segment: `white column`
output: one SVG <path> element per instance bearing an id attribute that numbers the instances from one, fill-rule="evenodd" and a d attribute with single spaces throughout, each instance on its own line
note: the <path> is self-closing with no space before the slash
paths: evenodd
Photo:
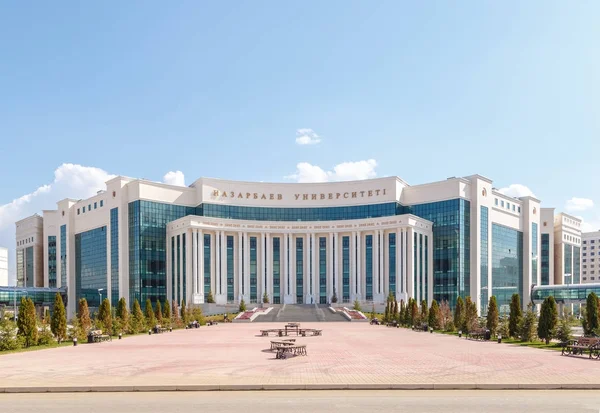
<path id="1" fill-rule="evenodd" d="M 311 248 L 311 234 L 307 233 L 304 236 L 304 246 L 303 253 L 304 257 L 303 262 L 304 269 L 303 276 L 303 302 L 306 304 L 310 304 L 311 300 L 310 290 L 311 290 L 310 280 L 311 280 L 312 257 Z"/>
<path id="2" fill-rule="evenodd" d="M 288 303 L 288 288 L 289 270 L 288 261 L 289 239 L 289 234 L 283 232 L 281 240 L 281 251 L 280 258 L 282 266 L 281 271 L 282 277 L 282 281 L 280 284 L 280 295 L 282 303 Z"/>
<path id="3" fill-rule="evenodd" d="M 198 232 L 198 278 L 197 283 L 198 293 L 200 296 L 200 302 L 203 303 L 205 302 L 204 297 L 204 235 L 201 229 Z"/>
<path id="4" fill-rule="evenodd" d="M 244 259 L 243 252 L 244 248 L 248 246 L 242 243 L 246 241 L 244 238 L 244 233 L 238 231 L 237 235 L 238 243 L 237 249 L 236 266 L 237 273 L 234 282 L 234 295 L 236 299 L 241 301 L 241 299 L 245 291 L 244 288 L 245 288 L 243 280 L 244 276 L 243 273 L 244 269 L 247 264 Z"/>
<path id="5" fill-rule="evenodd" d="M 192 267 L 193 271 L 192 278 L 192 294 L 197 294 L 197 288 L 198 266 L 198 253 L 197 246 L 198 248 L 197 241 L 197 230 L 192 228 L 192 252 L 193 250 L 192 259 L 193 263 Z"/>
<path id="6" fill-rule="evenodd" d="M 214 242 L 212 247 L 213 251 L 214 261 L 214 265 L 213 280 L 214 278 L 213 286 L 213 290 L 215 297 L 216 301 L 216 296 L 221 294 L 220 284 L 220 231 L 215 231 L 214 238 Z"/>
<path id="7" fill-rule="evenodd" d="M 428 235 L 428 253 L 425 258 L 428 262 L 428 272 L 427 276 L 428 284 L 427 282 L 428 288 L 428 306 L 430 306 L 433 299 L 433 283 L 434 285 L 433 278 L 433 239 L 432 235 Z"/>
<path id="8" fill-rule="evenodd" d="M 312 258 L 311 256 L 313 271 L 313 276 L 311 288 L 312 290 L 311 295 L 312 293 L 313 303 L 318 303 L 319 301 L 318 296 L 319 298 L 318 283 L 319 272 L 318 263 L 318 253 L 319 249 L 317 237 L 315 233 L 311 234 L 312 244 Z"/>
<path id="9" fill-rule="evenodd" d="M 379 289 L 380 299 L 383 303 L 387 298 L 386 292 L 388 287 L 386 284 L 386 273 L 385 269 L 386 265 L 385 254 L 385 248 L 387 244 L 385 241 L 385 233 L 383 230 L 378 231 L 380 236 L 379 255 Z"/>
<path id="10" fill-rule="evenodd" d="M 296 303 L 296 272 L 297 274 L 296 267 L 296 242 L 295 238 L 293 234 L 289 234 L 290 240 L 290 288 L 289 290 L 292 303 Z"/>
<path id="11" fill-rule="evenodd" d="M 171 244 L 171 235 L 167 236 L 166 252 L 166 256 L 167 260 L 166 267 L 167 278 L 166 280 L 167 300 L 172 301 L 172 289 L 171 285 L 172 273 L 171 267 L 172 269 Z M 58 272 L 57 277 L 57 285 L 60 285 L 60 277 Z M 121 292 L 121 289 L 118 290 Z"/>
<path id="12" fill-rule="evenodd" d="M 243 296 L 246 303 L 250 303 L 250 268 L 249 264 L 250 260 L 250 238 L 248 233 L 244 231 L 244 245 L 243 258 L 244 262 L 243 275 L 243 283 L 244 287 L 243 289 L 244 293 Z"/>
<path id="13" fill-rule="evenodd" d="M 389 234 L 387 234 L 385 230 L 381 230 L 381 246 L 381 258 L 382 280 L 381 292 L 385 300 L 390 293 L 389 284 Z"/>
<path id="14" fill-rule="evenodd" d="M 217 291 L 217 248 L 217 233 L 216 231 L 210 234 L 211 239 L 210 244 L 211 253 L 210 255 L 211 263 L 210 261 L 211 275 L 211 284 L 210 288 L 214 298 L 216 299 Z"/>
<path id="15" fill-rule="evenodd" d="M 355 233 L 354 231 L 350 233 L 350 244 L 349 242 L 350 254 L 349 256 L 350 260 L 350 280 L 349 284 L 350 288 L 350 300 L 352 303 L 355 299 L 356 279 L 355 249 Z"/>
<path id="16" fill-rule="evenodd" d="M 183 270 L 183 234 L 179 234 L 179 241 L 177 250 L 178 258 L 178 272 L 179 288 L 177 288 L 177 299 L 180 304 L 183 299 Z"/>
<path id="17" fill-rule="evenodd" d="M 273 304 L 273 275 L 272 260 L 273 262 L 272 255 L 272 242 L 270 233 L 266 233 L 266 264 L 267 272 L 266 276 L 267 280 L 267 293 L 269 297 L 269 302 Z"/>
<path id="18" fill-rule="evenodd" d="M 260 240 L 260 244 L 257 249 L 257 255 L 259 258 L 259 264 L 260 272 L 257 278 L 257 299 L 258 303 L 262 303 L 263 296 L 266 291 L 265 284 L 266 280 L 265 276 L 266 266 L 266 235 L 262 232 L 257 240 Z"/>
<path id="19" fill-rule="evenodd" d="M 357 296 L 359 300 L 365 300 L 365 295 L 363 291 L 363 286 L 365 285 L 363 279 L 363 269 L 364 267 L 362 263 L 364 256 L 364 249 L 362 241 L 362 232 L 358 231 L 356 234 L 357 251 L 356 264 L 356 268 L 357 276 L 356 280 L 357 284 L 356 286 Z"/>
<path id="20" fill-rule="evenodd" d="M 329 303 L 333 294 L 333 279 L 334 269 L 333 265 L 334 261 L 333 248 L 333 233 L 330 232 L 328 235 L 327 246 L 327 276 L 326 280 L 327 290 L 327 297 Z"/>
<path id="21" fill-rule="evenodd" d="M 373 271 L 372 269 L 373 277 L 372 287 L 373 293 L 373 301 L 378 301 L 378 279 L 379 275 L 378 272 L 379 264 L 378 266 L 379 256 L 379 241 L 378 230 L 373 231 L 372 254 L 372 261 Z"/>
<path id="22" fill-rule="evenodd" d="M 395 293 L 398 301 L 405 298 L 402 296 L 402 285 L 401 260 L 402 255 L 401 246 L 401 230 L 397 228 L 396 233 L 396 288 Z"/>

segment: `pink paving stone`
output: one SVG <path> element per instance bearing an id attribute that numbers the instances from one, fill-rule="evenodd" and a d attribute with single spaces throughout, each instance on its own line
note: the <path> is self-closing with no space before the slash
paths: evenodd
<path id="1" fill-rule="evenodd" d="M 0 356 L 0 386 L 52 386 L 137 385 L 246 384 L 463 384 L 600 384 L 600 360 L 561 356 L 560 352 L 519 347 L 514 345 L 470 341 L 451 336 L 369 325 L 365 323 L 339 323 L 303 323 L 302 327 L 323 329 L 322 337 L 297 337 L 297 343 L 307 344 L 308 356 L 277 361 L 269 350 L 271 337 L 258 337 L 259 330 L 284 326 L 272 323 L 224 324 L 150 336 L 142 335 L 104 343 L 5 355 Z"/>

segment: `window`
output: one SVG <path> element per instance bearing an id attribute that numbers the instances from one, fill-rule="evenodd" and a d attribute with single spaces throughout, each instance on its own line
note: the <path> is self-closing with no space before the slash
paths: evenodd
<path id="1" fill-rule="evenodd" d="M 593 256 L 596 254 L 593 252 L 591 252 L 590 255 Z"/>
<path id="2" fill-rule="evenodd" d="M 495 198 L 495 206 L 498 206 L 498 200 L 499 199 Z"/>
<path id="3" fill-rule="evenodd" d="M 587 281 L 587 277 L 583 277 L 584 282 L 586 279 Z"/>
<path id="4" fill-rule="evenodd" d="M 94 209 L 97 209 L 97 202 L 94 202 Z"/>
<path id="5" fill-rule="evenodd" d="M 518 207 L 518 211 L 520 214 L 521 210 L 521 207 Z"/>
<path id="6" fill-rule="evenodd" d="M 501 207 L 504 207 L 504 202 L 502 199 L 501 203 Z"/>
<path id="7" fill-rule="evenodd" d="M 88 207 L 88 211 L 91 211 L 91 204 L 89 204 Z"/>
<path id="8" fill-rule="evenodd" d="M 507 202 L 506 205 L 508 210 L 509 209 L 510 211 L 510 203 Z"/>
<path id="9" fill-rule="evenodd" d="M 595 277 L 591 277 L 591 280 L 595 280 Z"/>
<path id="10" fill-rule="evenodd" d="M 583 244 L 587 244 L 587 240 L 586 242 L 584 239 Z"/>
<path id="11" fill-rule="evenodd" d="M 587 247 L 583 247 L 584 252 L 586 249 L 587 251 Z"/>
<path id="12" fill-rule="evenodd" d="M 516 208 L 514 204 L 513 203 L 512 207 L 513 213 L 516 209 Z"/>
<path id="13" fill-rule="evenodd" d="M 77 211 L 77 215 L 80 215 L 80 210 L 78 207 Z"/>
<path id="14" fill-rule="evenodd" d="M 586 253 L 582 253 L 582 256 L 586 257 L 584 256 L 588 255 Z"/>
<path id="15" fill-rule="evenodd" d="M 86 208 L 84 207 L 83 206 L 82 213 L 85 213 L 86 212 Z"/>
<path id="16" fill-rule="evenodd" d="M 589 243 L 594 244 L 595 242 L 595 240 L 591 240 L 591 242 Z"/>
<path id="17" fill-rule="evenodd" d="M 594 248 L 595 250 L 595 246 L 591 246 L 592 251 Z"/>
<path id="18" fill-rule="evenodd" d="M 100 207 L 103 207 L 103 200 L 100 200 Z"/>

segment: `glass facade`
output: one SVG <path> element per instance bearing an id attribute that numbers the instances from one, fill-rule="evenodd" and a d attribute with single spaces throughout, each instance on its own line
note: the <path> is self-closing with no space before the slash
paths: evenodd
<path id="1" fill-rule="evenodd" d="M 532 301 L 536 304 L 541 304 L 546 297 L 553 296 L 557 303 L 581 303 L 585 305 L 588 295 L 592 292 L 600 296 L 600 284 L 579 284 L 577 285 L 556 285 L 539 287 L 534 287 L 532 293 Z"/>
<path id="2" fill-rule="evenodd" d="M 203 215 L 208 217 L 247 220 L 282 221 L 318 221 L 341 220 L 372 218 L 391 216 L 396 215 L 398 206 L 395 202 L 388 203 L 369 205 L 338 207 L 294 208 L 258 207 L 237 206 L 213 204 L 203 204 L 197 208 L 198 215 Z"/>
<path id="3" fill-rule="evenodd" d="M 304 253 L 303 255 L 304 247 L 303 238 L 299 237 L 296 240 L 296 278 L 295 282 L 296 286 L 296 301 L 299 305 L 303 303 L 303 288 L 304 266 Z"/>
<path id="4" fill-rule="evenodd" d="M 429 290 L 428 286 L 429 282 L 429 263 L 428 258 L 429 256 L 428 251 L 429 253 L 428 237 L 426 234 L 424 237 L 424 251 L 425 249 L 423 263 L 425 269 L 424 273 L 425 289 L 424 295 L 427 302 L 429 302 Z"/>
<path id="5" fill-rule="evenodd" d="M 111 305 L 115 307 L 120 297 L 119 292 L 119 241 L 118 208 L 114 208 L 110 210 L 110 226 L 111 254 L 110 252 L 111 260 Z"/>
<path id="6" fill-rule="evenodd" d="M 576 246 L 573 246 L 573 283 L 575 284 L 579 284 L 581 279 L 580 274 L 580 262 L 581 256 L 580 251 L 580 247 Z"/>
<path id="7" fill-rule="evenodd" d="M 226 238 L 226 260 L 227 266 L 226 270 L 227 290 L 227 301 L 231 304 L 234 300 L 234 253 L 235 255 L 234 246 L 234 237 L 229 234 Z"/>
<path id="8" fill-rule="evenodd" d="M 177 290 L 183 292 L 184 301 L 187 296 L 187 279 L 186 275 L 187 267 L 186 239 L 186 235 L 185 233 L 181 235 L 183 249 L 182 247 L 181 253 L 182 267 L 181 265 L 182 276 L 181 280 L 183 285 Z"/>
<path id="9" fill-rule="evenodd" d="M 56 288 L 57 274 L 56 247 L 56 236 L 48 236 L 48 249 L 47 247 L 48 255 L 48 280 L 49 284 L 48 284 L 50 288 Z"/>
<path id="10" fill-rule="evenodd" d="M 416 300 L 417 294 L 417 274 L 418 268 L 417 270 L 418 264 L 417 266 L 418 260 L 417 262 L 418 256 L 418 237 L 417 233 L 413 233 L 413 255 L 414 253 L 413 262 L 413 267 L 414 271 L 413 278 L 413 296 Z"/>
<path id="11" fill-rule="evenodd" d="M 481 315 L 486 315 L 489 300 L 488 291 L 488 264 L 489 254 L 488 250 L 489 246 L 488 224 L 489 226 L 488 209 L 486 206 L 481 206 L 480 211 L 480 286 L 480 294 L 481 296 L 480 301 Z"/>
<path id="12" fill-rule="evenodd" d="M 164 302 L 166 298 L 166 225 L 170 222 L 188 215 L 196 215 L 197 208 L 170 204 L 166 204 L 149 201 L 140 200 L 129 203 L 128 208 L 129 257 L 129 276 L 130 306 L 136 298 L 142 305 L 148 297 L 153 304 L 159 299 Z"/>
<path id="13" fill-rule="evenodd" d="M 249 265 L 250 275 L 250 303 L 257 303 L 257 249 L 257 237 L 250 237 L 250 261 Z"/>
<path id="14" fill-rule="evenodd" d="M 573 284 L 573 246 L 569 244 L 564 244 L 564 284 Z"/>
<path id="15" fill-rule="evenodd" d="M 176 235 L 176 256 L 178 257 L 177 261 L 175 283 L 176 289 L 174 290 L 174 294 L 173 300 L 181 304 L 180 302 L 181 292 L 181 271 L 182 267 L 181 262 L 183 254 L 181 248 L 181 235 Z"/>
<path id="16" fill-rule="evenodd" d="M 420 294 L 421 299 L 425 299 L 426 284 L 426 280 L 424 278 L 423 267 L 423 234 L 419 234 L 419 263 L 418 267 L 419 271 L 419 285 L 421 289 Z"/>
<path id="17" fill-rule="evenodd" d="M 440 302 L 446 300 L 453 309 L 459 295 L 464 298 L 469 295 L 470 283 L 470 202 L 463 199 L 454 199 L 445 201 L 409 206 L 398 206 L 398 213 L 410 213 L 433 222 L 433 298 Z"/>
<path id="18" fill-rule="evenodd" d="M 532 271 L 532 284 L 539 285 L 538 276 L 538 267 L 537 269 L 538 263 L 538 227 L 537 223 L 532 223 L 531 235 L 532 239 L 531 261 Z"/>
<path id="19" fill-rule="evenodd" d="M 518 231 L 492 222 L 492 295 L 496 296 L 500 314 L 508 314 L 512 295 L 517 292 L 523 298 L 522 284 L 523 286 L 523 233 Z"/>
<path id="20" fill-rule="evenodd" d="M 281 304 L 281 268 L 280 251 L 281 237 L 273 237 L 272 242 L 273 266 L 273 304 Z"/>
<path id="21" fill-rule="evenodd" d="M 75 235 L 75 286 L 77 299 L 86 298 L 89 306 L 98 308 L 102 299 L 107 298 L 107 235 L 106 226 L 80 233 Z"/>
<path id="22" fill-rule="evenodd" d="M 367 301 L 373 301 L 373 235 L 366 235 L 365 238 L 365 292 Z"/>
<path id="23" fill-rule="evenodd" d="M 25 285 L 25 251 L 23 249 L 17 250 L 17 259 L 16 257 L 17 265 L 17 286 L 22 287 L 26 286 Z"/>
<path id="24" fill-rule="evenodd" d="M 67 287 L 67 242 L 66 225 L 61 225 L 60 230 L 60 251 L 61 273 L 61 287 Z"/>
<path id="25" fill-rule="evenodd" d="M 51 313 L 53 310 L 53 306 L 56 293 L 60 293 L 65 307 L 68 303 L 67 290 L 66 288 L 47 288 L 37 287 L 25 288 L 21 287 L 16 289 L 13 287 L 0 286 L 0 307 L 4 306 L 5 307 L 12 308 L 15 303 L 18 307 L 22 297 L 30 297 L 36 306 L 49 306 Z"/>
<path id="26" fill-rule="evenodd" d="M 34 251 L 33 247 L 27 247 L 25 250 L 25 274 L 26 280 L 25 278 L 26 284 L 25 282 L 26 287 L 34 287 Z"/>
<path id="27" fill-rule="evenodd" d="M 204 252 L 203 250 L 204 256 L 204 286 L 205 302 L 208 297 L 209 293 L 211 290 L 211 234 L 204 234 Z"/>
<path id="28" fill-rule="evenodd" d="M 342 239 L 342 303 L 350 303 L 350 236 L 343 236 Z"/>
<path id="29" fill-rule="evenodd" d="M 327 292 L 326 288 L 327 268 L 327 260 L 326 241 L 326 237 L 319 237 L 319 304 L 327 304 Z"/>
<path id="30" fill-rule="evenodd" d="M 550 283 L 550 234 L 541 234 L 541 285 L 549 285 Z"/>

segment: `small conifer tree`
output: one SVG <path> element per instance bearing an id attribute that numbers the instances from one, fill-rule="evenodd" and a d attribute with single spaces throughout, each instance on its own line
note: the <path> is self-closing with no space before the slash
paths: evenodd
<path id="1" fill-rule="evenodd" d="M 266 291 L 265 291 L 263 295 L 263 300 L 262 298 L 263 304 L 268 304 L 269 302 L 269 297 Z"/>
<path id="2" fill-rule="evenodd" d="M 180 313 L 182 322 L 185 324 L 183 325 L 187 325 L 188 321 L 188 313 L 187 313 L 185 300 L 182 300 L 181 305 Z"/>
<path id="3" fill-rule="evenodd" d="M 472 331 L 476 328 L 477 324 L 477 311 L 476 302 L 472 301 L 470 296 L 467 296 L 465 303 L 465 314 L 464 323 L 462 327 L 464 331 Z"/>
<path id="4" fill-rule="evenodd" d="M 163 322 L 167 324 L 167 326 L 170 326 L 171 324 L 171 306 L 168 300 L 167 301 L 166 299 L 165 304 L 163 307 Z"/>
<path id="5" fill-rule="evenodd" d="M 519 328 L 519 334 L 522 342 L 530 342 L 534 341 L 536 333 L 536 316 L 533 308 L 533 304 L 529 304 L 526 312 L 520 323 Z"/>
<path id="6" fill-rule="evenodd" d="M 592 291 L 588 296 L 586 301 L 585 316 L 584 332 L 587 336 L 598 330 L 599 325 L 599 321 L 598 308 L 599 300 L 597 295 Z"/>
<path id="7" fill-rule="evenodd" d="M 459 329 L 462 329 L 463 323 L 464 325 L 465 314 L 465 310 L 463 298 L 459 296 L 456 303 L 454 315 L 454 326 Z"/>
<path id="8" fill-rule="evenodd" d="M 99 309 L 98 316 L 98 320 L 101 324 L 103 329 L 106 334 L 112 334 L 112 328 L 113 324 L 110 303 L 107 297 L 102 302 Z"/>
<path id="9" fill-rule="evenodd" d="M 416 299 L 412 299 L 410 315 L 410 325 L 415 326 L 420 322 L 419 317 L 419 308 Z"/>
<path id="10" fill-rule="evenodd" d="M 61 296 L 58 292 L 55 296 L 52 318 L 51 319 L 51 330 L 53 334 L 57 340 L 59 344 L 66 339 L 67 333 L 67 325 L 66 314 L 64 304 Z"/>
<path id="11" fill-rule="evenodd" d="M 490 331 L 492 335 L 496 335 L 498 327 L 499 319 L 499 315 L 497 303 L 495 296 L 491 296 L 489 300 L 487 317 L 486 322 L 486 327 Z"/>
<path id="12" fill-rule="evenodd" d="M 80 327 L 86 335 L 90 329 L 92 325 L 88 304 L 86 298 L 80 298 L 78 305 L 78 312 L 77 316 L 79 323 Z"/>
<path id="13" fill-rule="evenodd" d="M 146 327 L 146 323 L 145 319 L 144 314 L 141 309 L 141 307 L 137 299 L 134 299 L 132 310 L 132 314 L 131 331 L 134 333 L 139 333 L 145 331 Z"/>
<path id="14" fill-rule="evenodd" d="M 509 321 L 509 333 L 511 337 L 517 337 L 519 334 L 519 325 L 521 324 L 522 314 L 520 299 L 520 295 L 516 293 L 512 295 L 510 306 Z"/>
<path id="15" fill-rule="evenodd" d="M 212 290 L 209 290 L 209 292 L 206 301 L 208 303 L 215 303 L 215 301 L 213 295 Z M 173 312 L 174 314 L 176 313 L 174 312 Z"/>
<path id="16" fill-rule="evenodd" d="M 421 311 L 420 318 L 424 324 L 425 323 L 428 322 L 428 311 L 427 302 L 424 300 L 422 300 L 421 303 Z"/>
<path id="17" fill-rule="evenodd" d="M 162 309 L 161 305 L 160 300 L 157 300 L 155 311 L 155 317 L 158 324 L 162 324 L 162 320 L 163 318 L 162 313 Z"/>
<path id="18" fill-rule="evenodd" d="M 130 316 L 125 299 L 122 296 L 119 300 L 117 305 L 116 316 L 121 331 L 129 331 Z"/>
<path id="19" fill-rule="evenodd" d="M 362 311 L 360 303 L 357 299 L 354 301 L 353 308 L 356 311 Z"/>
<path id="20" fill-rule="evenodd" d="M 246 304 L 243 298 L 242 299 L 239 305 L 239 312 L 245 312 L 246 310 Z"/>
<path id="21" fill-rule="evenodd" d="M 538 324 L 537 330 L 539 338 L 544 340 L 547 345 L 550 341 L 556 334 L 556 329 L 558 321 L 558 312 L 556 307 L 556 303 L 552 295 L 545 298 L 542 304 Z"/>
<path id="22" fill-rule="evenodd" d="M 145 305 L 144 315 L 146 322 L 146 328 L 151 329 L 156 325 L 156 320 L 152 304 L 150 299 L 148 297 L 145 303 Z"/>
<path id="23" fill-rule="evenodd" d="M 18 336 L 22 337 L 25 347 L 29 347 L 37 343 L 37 321 L 35 313 L 35 307 L 32 300 L 28 297 L 22 297 L 20 302 L 18 320 L 17 319 Z"/>
<path id="24" fill-rule="evenodd" d="M 428 323 L 429 327 L 434 329 L 436 330 L 440 328 L 440 309 L 438 304 L 436 300 L 434 299 L 429 310 L 429 316 Z"/>

